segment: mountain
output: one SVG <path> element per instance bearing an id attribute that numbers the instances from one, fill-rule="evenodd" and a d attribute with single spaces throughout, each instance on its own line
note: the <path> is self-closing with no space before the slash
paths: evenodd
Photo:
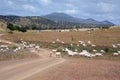
<path id="1" fill-rule="evenodd" d="M 41 17 L 48 19 L 49 19 L 56 22 L 60 21 L 71 22 L 79 23 L 79 22 L 84 20 L 82 19 L 76 18 L 71 16 L 64 13 L 53 13 L 49 14 Z"/>
<path id="2" fill-rule="evenodd" d="M 40 28 L 44 29 L 49 28 L 47 29 L 51 28 L 54 28 L 57 24 L 53 21 L 43 18 L 39 16 L 27 16 L 23 17 L 19 16 L 13 16 L 9 15 L 11 16 L 7 15 L 7 16 L 0 15 L 0 21 L 14 24 L 20 26 L 26 27 L 26 26 L 30 28 L 33 28 L 42 29 Z"/>
<path id="3" fill-rule="evenodd" d="M 52 13 L 47 15 L 41 16 L 44 18 L 49 19 L 56 22 L 62 21 L 69 22 L 79 23 L 84 24 L 93 24 L 106 25 L 115 25 L 113 23 L 108 21 L 104 21 L 100 22 L 95 20 L 91 18 L 87 19 L 84 19 L 73 17 L 67 14 L 63 13 Z"/>
<path id="4" fill-rule="evenodd" d="M 82 19 L 74 17 L 71 16 L 64 13 L 51 13 L 53 14 L 49 14 L 45 16 L 26 16 L 22 17 L 24 16 L 8 15 L 0 15 L 0 22 L 2 22 L 6 24 L 6 25 L 10 23 L 14 24 L 15 26 L 26 27 L 30 29 L 35 29 L 39 30 L 43 29 L 41 30 L 48 29 L 65 29 L 80 28 L 98 28 L 102 27 L 106 25 L 110 25 L 110 26 L 114 24 L 108 21 L 104 21 L 100 22 L 95 20 L 91 18 L 87 19 Z"/>
<path id="5" fill-rule="evenodd" d="M 116 25 L 111 22 L 106 20 L 101 22 L 103 24 L 109 24 L 115 26 L 113 25 Z"/>

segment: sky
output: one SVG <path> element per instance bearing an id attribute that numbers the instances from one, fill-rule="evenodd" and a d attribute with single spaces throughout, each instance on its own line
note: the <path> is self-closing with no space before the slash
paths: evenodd
<path id="1" fill-rule="evenodd" d="M 72 16 L 85 19 L 90 18 L 92 18 L 99 21 L 108 20 L 118 25 L 120 25 L 120 0 L 0 0 L 0 15 L 10 15 L 27 16 L 38 16 L 45 15 L 50 13 L 57 12 L 66 13 Z"/>

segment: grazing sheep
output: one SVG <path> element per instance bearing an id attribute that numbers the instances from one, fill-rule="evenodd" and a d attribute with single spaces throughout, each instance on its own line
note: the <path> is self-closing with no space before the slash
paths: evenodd
<path id="1" fill-rule="evenodd" d="M 102 53 L 95 53 L 96 56 L 103 56 Z"/>
<path id="2" fill-rule="evenodd" d="M 114 44 L 112 44 L 113 49 L 114 48 L 116 48 L 118 47 Z"/>
<path id="3" fill-rule="evenodd" d="M 77 41 L 81 44 L 84 44 L 84 41 Z"/>
<path id="4" fill-rule="evenodd" d="M 61 43 L 63 44 L 66 43 L 62 41 Z"/>
<path id="5" fill-rule="evenodd" d="M 117 46 L 120 46 L 120 44 L 117 44 Z"/>
<path id="6" fill-rule="evenodd" d="M 49 57 L 52 57 L 53 52 L 51 50 Z"/>
<path id="7" fill-rule="evenodd" d="M 85 47 L 88 46 L 84 43 L 85 44 L 81 44 Z"/>
<path id="8" fill-rule="evenodd" d="M 61 56 L 61 52 L 56 52 L 56 57 L 60 58 Z"/>
<path id="9" fill-rule="evenodd" d="M 95 47 L 97 46 L 93 44 L 90 46 Z"/>
<path id="10" fill-rule="evenodd" d="M 60 42 L 60 40 L 58 39 L 55 40 L 58 42 Z"/>
<path id="11" fill-rule="evenodd" d="M 94 57 L 95 57 L 95 55 L 90 53 L 86 50 L 83 50 L 83 51 L 79 53 L 79 55 L 91 58 Z"/>
<path id="12" fill-rule="evenodd" d="M 55 52 L 58 50 L 54 49 L 51 51 Z"/>
<path id="13" fill-rule="evenodd" d="M 118 53 L 113 53 L 114 56 L 118 56 L 120 54 Z"/>
<path id="14" fill-rule="evenodd" d="M 94 49 L 93 52 L 97 52 L 98 51 Z"/>
<path id="15" fill-rule="evenodd" d="M 105 51 L 104 50 L 100 50 L 101 53 L 105 53 Z"/>
<path id="16" fill-rule="evenodd" d="M 120 51 L 117 52 L 120 54 Z"/>
<path id="17" fill-rule="evenodd" d="M 91 45 L 93 43 L 90 41 L 86 42 Z"/>
<path id="18" fill-rule="evenodd" d="M 55 44 L 55 41 L 51 42 L 54 44 Z"/>
<path id="19" fill-rule="evenodd" d="M 73 56 L 74 54 L 74 52 L 66 48 L 65 51 L 67 51 L 67 52 L 69 56 Z"/>

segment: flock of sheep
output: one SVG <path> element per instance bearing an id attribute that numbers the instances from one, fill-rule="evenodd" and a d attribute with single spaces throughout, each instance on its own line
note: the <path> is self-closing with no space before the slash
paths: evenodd
<path id="1" fill-rule="evenodd" d="M 20 42 L 19 46 L 14 46 L 14 48 L 10 47 L 7 45 L 0 45 L 0 53 L 16 53 L 20 51 L 20 50 L 33 48 L 37 51 L 39 51 L 40 46 L 39 46 L 35 44 L 29 44 L 26 42 L 22 40 L 21 39 L 21 44 Z"/>
<path id="2" fill-rule="evenodd" d="M 78 48 L 81 44 L 83 47 L 87 47 L 88 45 L 92 47 L 93 48 L 92 52 L 86 51 L 88 50 L 83 50 L 80 52 L 79 53 L 77 49 L 76 49 L 73 51 L 67 48 L 63 49 L 62 51 L 68 52 L 66 53 L 70 56 L 78 55 L 91 58 L 94 57 L 98 56 L 102 56 L 107 52 L 104 50 L 100 50 L 99 52 L 95 49 L 93 49 L 97 46 L 94 44 L 90 41 L 89 40 L 86 44 L 84 41 L 78 41 L 77 47 L 78 45 Z M 57 52 L 57 49 L 53 49 L 52 52 L 56 54 L 56 56 L 61 56 L 62 53 L 61 52 Z M 116 44 L 112 44 L 112 48 L 115 48 L 113 49 L 120 47 L 120 44 L 114 45 Z M 114 52 L 113 55 L 113 56 L 117 56 L 120 55 L 120 51 L 116 51 L 118 52 Z M 58 42 L 63 43 L 65 42 L 58 40 L 60 39 L 56 39 L 56 41 L 53 41 L 54 44 Z M 73 44 L 70 44 L 70 46 L 73 46 Z M 93 53 L 94 53 L 94 54 L 93 55 Z"/>
<path id="3" fill-rule="evenodd" d="M 68 52 L 66 53 L 70 56 L 78 55 L 87 57 L 92 58 L 90 57 L 102 56 L 106 53 L 105 50 L 100 50 L 99 52 L 95 49 L 93 49 L 97 46 L 94 44 L 90 41 L 89 40 L 86 44 L 84 41 L 78 41 L 77 47 L 78 46 L 79 47 L 80 46 L 87 47 L 88 45 L 92 47 L 93 48 L 92 52 L 86 51 L 88 50 L 83 50 L 80 52 L 76 49 L 73 51 L 68 48 L 64 48 L 62 51 Z M 40 48 L 40 46 L 35 44 L 29 44 L 26 42 L 22 40 L 21 41 L 21 42 L 18 47 L 14 48 L 16 49 L 11 50 L 12 52 L 17 53 L 19 50 L 27 48 L 28 49 L 34 48 L 35 50 L 39 52 Z M 10 50 L 10 48 L 6 45 L 0 45 L 0 52 L 5 53 L 5 52 L 9 52 Z M 60 57 L 62 53 L 57 51 L 57 49 L 53 49 L 51 53 L 50 51 L 50 57 L 51 55 L 51 54 L 55 53 L 56 55 L 56 57 Z M 64 44 L 64 42 L 58 39 L 56 39 L 56 41 L 51 42 L 54 44 L 56 44 L 56 42 L 60 42 L 60 43 Z M 116 48 L 120 47 L 120 44 L 114 45 L 116 44 L 112 44 L 112 47 L 115 48 Z M 116 51 L 118 52 L 114 52 L 113 55 L 116 56 L 120 55 L 120 51 Z M 70 46 L 73 46 L 73 44 L 70 44 Z"/>

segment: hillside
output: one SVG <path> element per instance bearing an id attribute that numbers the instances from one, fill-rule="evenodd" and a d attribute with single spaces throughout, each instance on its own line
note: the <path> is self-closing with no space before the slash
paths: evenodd
<path id="1" fill-rule="evenodd" d="M 7 26 L 6 23 L 5 23 L 1 21 L 0 22 L 0 31 L 4 31 L 5 30 Z"/>

